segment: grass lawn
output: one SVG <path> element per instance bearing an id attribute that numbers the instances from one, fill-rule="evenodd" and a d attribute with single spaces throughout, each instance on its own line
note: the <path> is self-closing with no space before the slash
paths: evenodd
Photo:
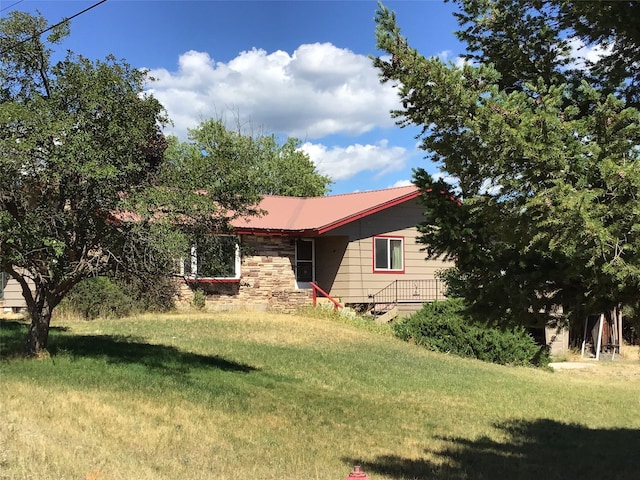
<path id="1" fill-rule="evenodd" d="M 180 314 L 91 321 L 57 320 L 50 337 L 52 357 L 36 360 L 15 359 L 27 326 L 18 320 L 2 320 L 0 335 L 0 479 L 154 480 L 161 479 L 344 479 L 359 464 L 371 480 L 392 479 L 617 480 L 640 479 L 640 365 L 637 354 L 624 364 L 601 364 L 589 370 L 550 371 L 499 366 L 429 352 L 394 339 L 384 328 L 373 328 L 363 321 L 240 312 L 192 315 Z"/>

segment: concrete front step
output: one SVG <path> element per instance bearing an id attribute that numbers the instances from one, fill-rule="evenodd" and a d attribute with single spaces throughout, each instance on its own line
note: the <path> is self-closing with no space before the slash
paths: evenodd
<path id="1" fill-rule="evenodd" d="M 399 313 L 399 311 L 398 307 L 393 307 L 393 308 L 389 310 L 385 313 L 381 315 L 375 317 L 375 321 L 378 323 L 387 323 L 391 321 L 397 317 Z"/>

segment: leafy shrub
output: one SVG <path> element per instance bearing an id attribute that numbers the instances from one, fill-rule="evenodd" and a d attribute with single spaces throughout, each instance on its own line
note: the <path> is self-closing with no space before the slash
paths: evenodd
<path id="1" fill-rule="evenodd" d="M 63 310 L 73 311 L 82 317 L 89 320 L 100 317 L 107 318 L 120 318 L 128 315 L 135 310 L 135 301 L 128 295 L 123 290 L 117 283 L 106 277 L 94 277 L 82 281 L 75 285 L 66 297 L 62 306 Z"/>
<path id="2" fill-rule="evenodd" d="M 206 293 L 201 289 L 197 289 L 193 291 L 192 306 L 198 310 L 202 310 L 205 308 L 206 304 Z"/>
<path id="3" fill-rule="evenodd" d="M 114 280 L 131 298 L 134 301 L 136 310 L 143 311 L 160 311 L 162 312 L 172 310 L 175 306 L 175 301 L 178 291 L 177 284 L 171 276 L 165 275 L 158 275 L 148 278 L 141 278 L 133 276 L 118 276 Z"/>
<path id="4" fill-rule="evenodd" d="M 459 356 L 475 358 L 489 362 L 514 365 L 544 365 L 549 362 L 545 347 L 539 346 L 527 331 L 522 327 L 503 329 L 481 325 L 471 321 L 464 315 L 465 305 L 461 299 L 449 299 L 449 300 L 427 304 L 418 312 L 394 324 L 393 329 L 396 336 L 404 341 L 412 341 L 430 350 L 445 353 L 451 353 Z"/>

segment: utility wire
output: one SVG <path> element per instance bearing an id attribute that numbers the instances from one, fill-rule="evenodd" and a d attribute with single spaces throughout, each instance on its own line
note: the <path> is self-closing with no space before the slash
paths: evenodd
<path id="1" fill-rule="evenodd" d="M 8 6 L 1 9 L 0 8 L 0 13 L 10 8 L 23 2 L 25 0 L 19 0 L 14 3 Z"/>
<path id="2" fill-rule="evenodd" d="M 44 30 L 33 35 L 14 44 L 8 48 L 0 52 L 0 56 L 8 52 L 18 46 L 29 41 L 34 39 L 58 26 L 68 22 L 73 19 L 81 15 L 103 3 L 104 3 L 108 0 L 100 0 L 94 4 L 75 14 L 70 17 L 64 19 L 56 24 L 49 27 Z"/>

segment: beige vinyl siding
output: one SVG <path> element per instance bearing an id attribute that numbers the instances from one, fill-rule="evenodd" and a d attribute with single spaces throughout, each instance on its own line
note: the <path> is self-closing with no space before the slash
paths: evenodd
<path id="1" fill-rule="evenodd" d="M 426 252 L 422 251 L 423 245 L 416 242 L 418 234 L 416 225 L 423 221 L 422 207 L 415 202 L 409 202 L 405 204 L 390 208 L 351 223 L 330 233 L 346 235 L 349 239 L 342 262 L 337 270 L 333 284 L 329 293 L 335 297 L 339 297 L 343 303 L 364 303 L 372 301 L 370 296 L 375 294 L 396 280 L 413 280 L 434 279 L 437 271 L 452 265 L 439 259 L 426 260 Z M 404 259 L 404 272 L 373 272 L 373 238 L 377 236 L 403 237 Z"/>
<path id="2" fill-rule="evenodd" d="M 338 272 L 341 267 L 341 260 L 347 249 L 349 244 L 349 238 L 346 236 L 333 236 L 329 237 L 319 237 L 315 239 L 316 279 L 316 283 L 324 290 L 329 294 L 334 287 Z"/>
<path id="3" fill-rule="evenodd" d="M 3 298 L 2 300 L 4 308 L 26 308 L 26 303 L 22 294 L 22 289 L 19 283 L 13 278 L 9 278 L 5 286 L 3 293 Z"/>

